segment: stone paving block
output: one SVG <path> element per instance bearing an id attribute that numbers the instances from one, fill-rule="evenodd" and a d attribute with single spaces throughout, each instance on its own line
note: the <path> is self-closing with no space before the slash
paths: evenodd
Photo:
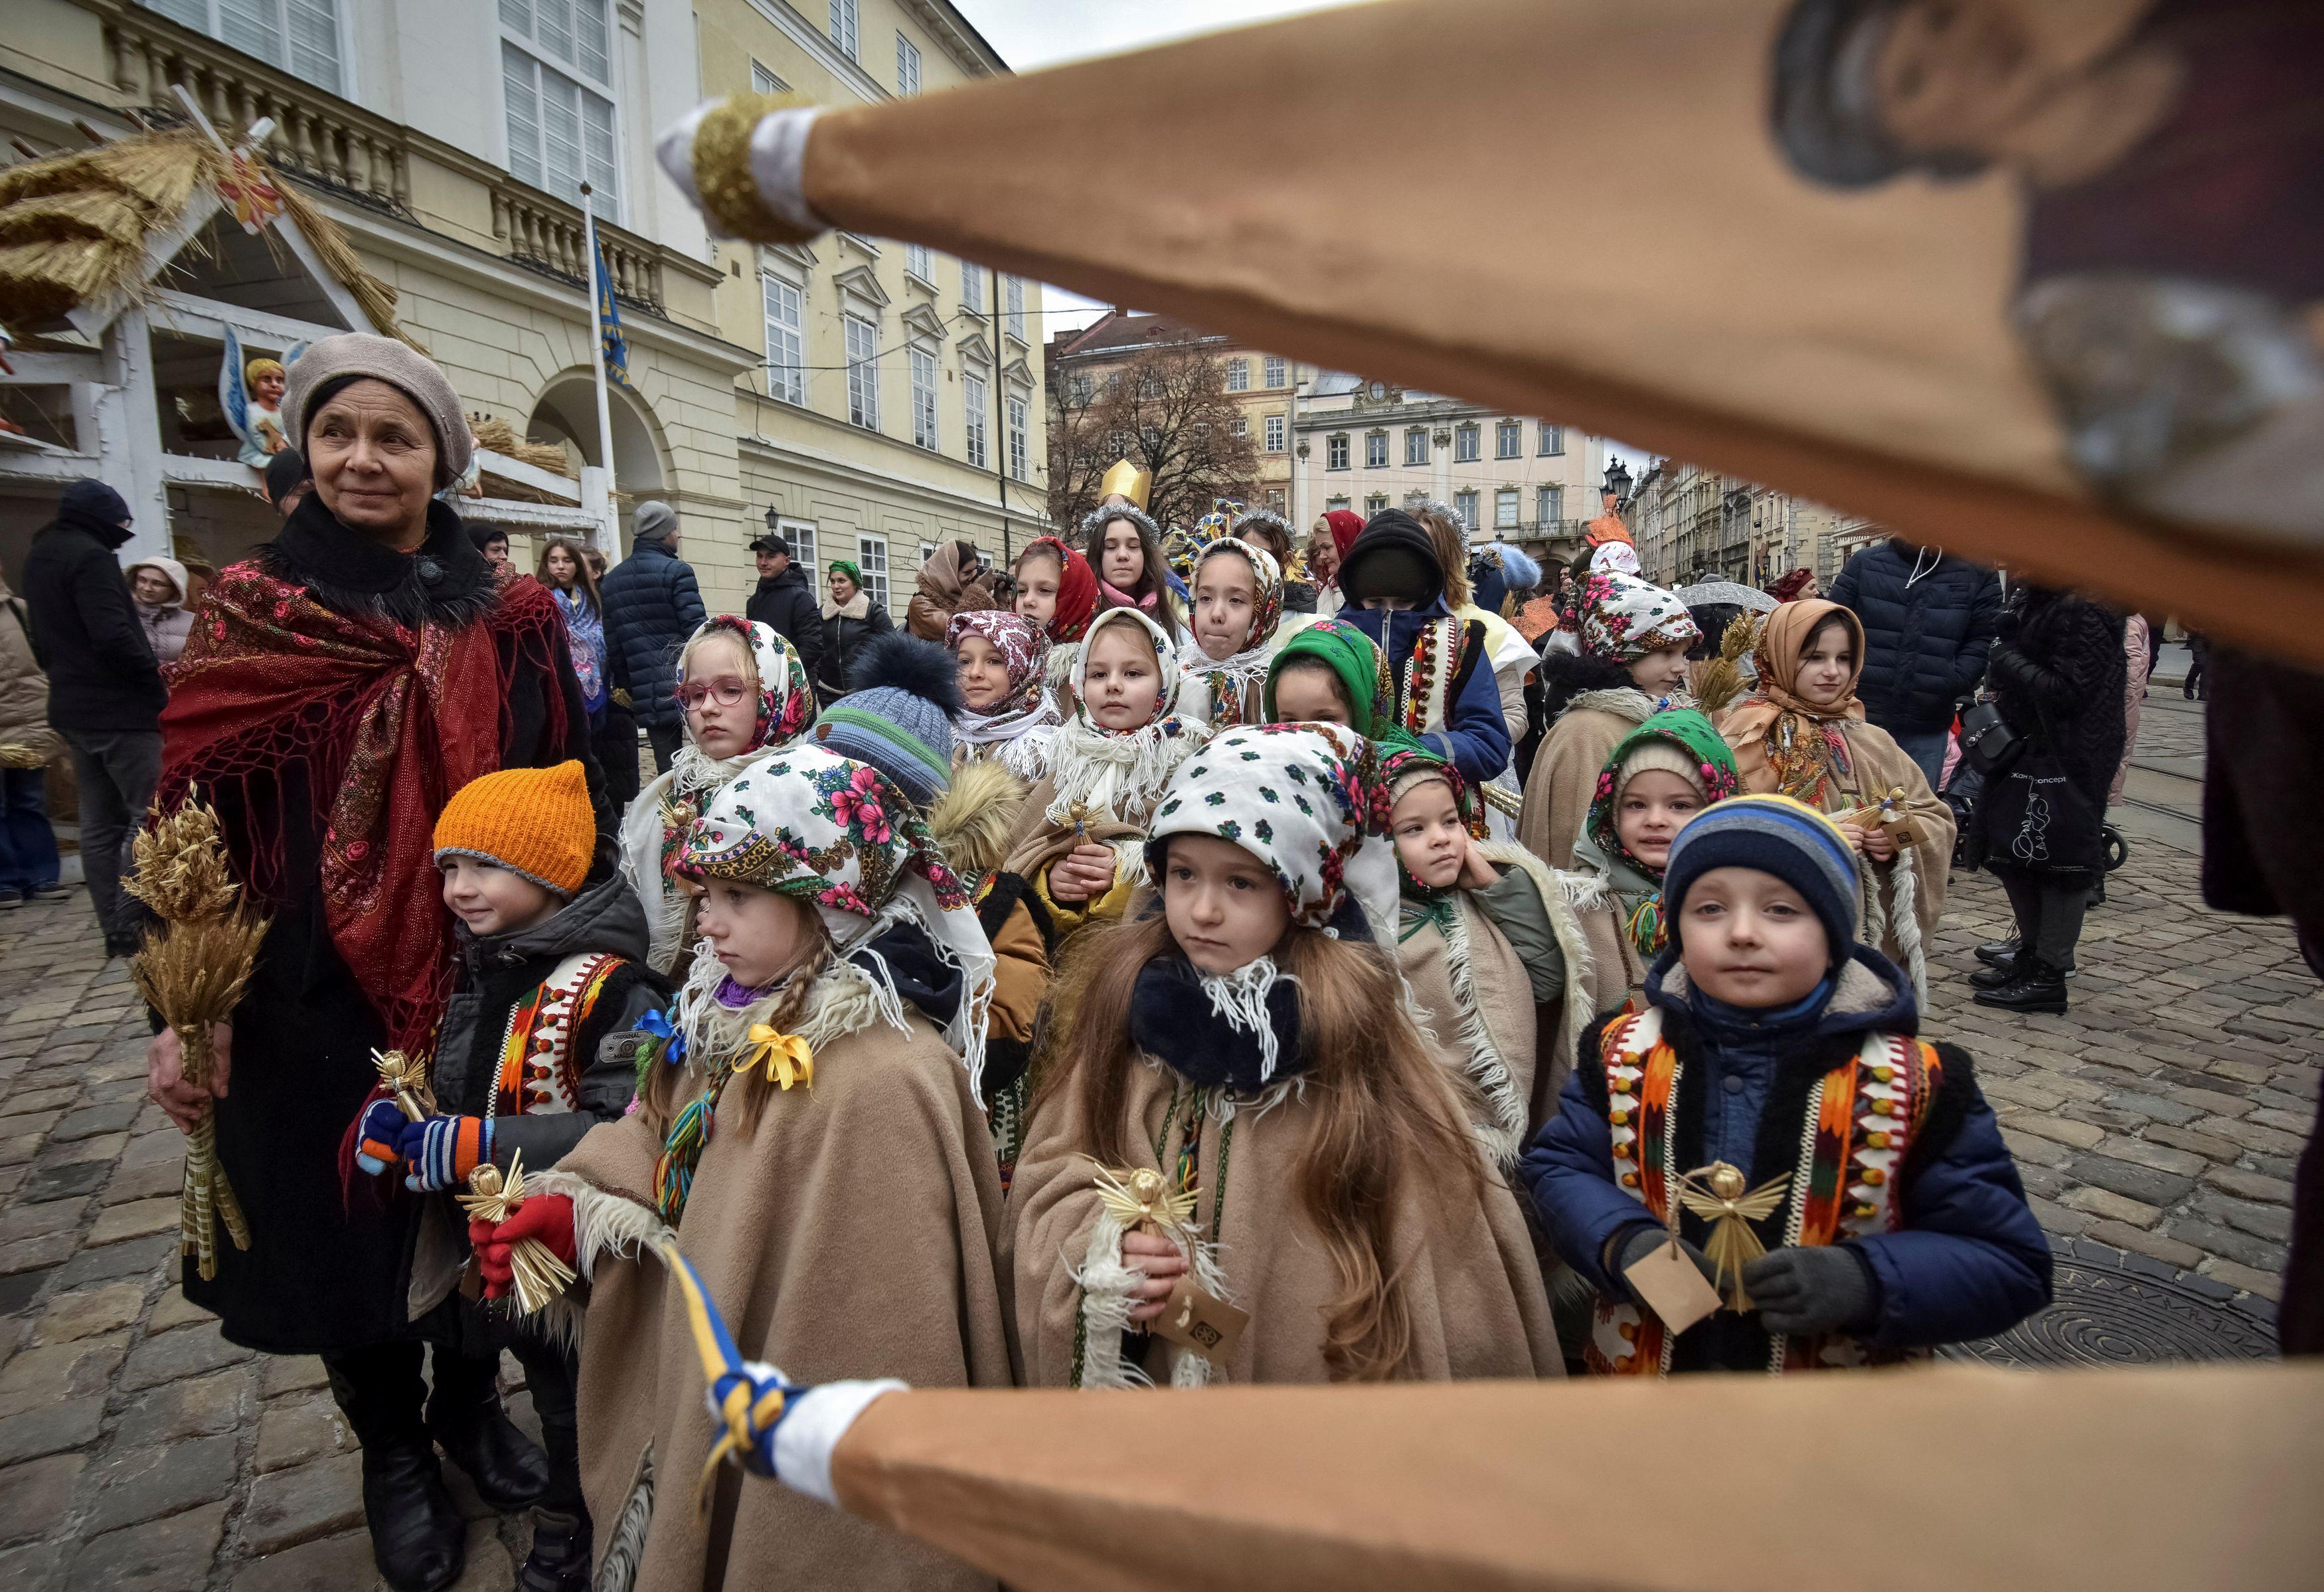
<path id="1" fill-rule="evenodd" d="M 2118 1221 L 2102 1219 L 2093 1221 L 2086 1230 L 2086 1236 L 2105 1244 L 2159 1260 L 2177 1270 L 2191 1270 L 2206 1258 L 2204 1252 L 2182 1242 Z"/>
<path id="2" fill-rule="evenodd" d="M 476 1521 L 469 1525 L 466 1547 L 466 1561 L 461 1574 L 446 1592 L 508 1592 L 513 1586 L 516 1565 L 507 1548 L 497 1537 L 493 1521 Z"/>
<path id="3" fill-rule="evenodd" d="M 2219 1116 L 2207 1116 L 2192 1125 L 2202 1131 L 2236 1143 L 2248 1150 L 2287 1156 L 2297 1156 L 2305 1142 L 2302 1137 L 2264 1125 Z"/>
<path id="4" fill-rule="evenodd" d="M 2021 1180 L 2027 1193 L 2055 1199 L 2074 1184 L 2064 1173 L 2052 1167 L 2027 1163 L 2021 1161 L 2017 1168 Z"/>
<path id="5" fill-rule="evenodd" d="M 100 1204 L 108 1207 L 137 1200 L 167 1196 L 174 1198 L 181 1188 L 183 1178 L 181 1162 L 175 1161 L 134 1168 L 119 1162 L 97 1195 Z"/>
<path id="6" fill-rule="evenodd" d="M 2010 1126 L 2016 1131 L 2087 1150 L 2094 1148 L 2107 1136 L 2105 1131 L 2097 1125 L 2061 1116 L 2021 1113 L 2011 1118 Z"/>
<path id="7" fill-rule="evenodd" d="M 182 1162 L 185 1136 L 173 1127 L 164 1132 L 149 1133 L 133 1138 L 122 1155 L 121 1163 L 124 1167 L 139 1167 Z"/>
<path id="8" fill-rule="evenodd" d="M 2197 1130 L 2158 1124 L 2141 1130 L 2141 1137 L 2146 1142 L 2156 1143 L 2190 1152 L 2213 1162 L 2232 1163 L 2243 1153 L 2242 1147 L 2229 1141 Z"/>
<path id="9" fill-rule="evenodd" d="M 166 1287 L 156 1300 L 147 1319 L 148 1332 L 160 1333 L 186 1325 L 214 1322 L 216 1318 L 213 1313 L 186 1299 L 180 1287 L 173 1283 Z"/>
<path id="10" fill-rule="evenodd" d="M 0 1544 L 10 1544 L 52 1532 L 69 1505 L 77 1481 L 87 1463 L 85 1455 L 60 1454 L 0 1469 Z"/>
<path id="11" fill-rule="evenodd" d="M 2193 1178 L 2161 1171 L 2100 1153 L 2076 1156 L 2065 1170 L 2088 1183 L 2153 1207 L 2169 1207 L 2186 1198 L 2196 1187 Z"/>
<path id="12" fill-rule="evenodd" d="M 86 1197 L 17 1205 L 0 1215 L 0 1243 L 69 1231 L 78 1228 L 89 1204 Z"/>
<path id="13" fill-rule="evenodd" d="M 0 1165 L 11 1165 L 31 1161 L 40 1147 L 44 1136 L 42 1133 L 14 1134 L 0 1138 Z"/>
<path id="14" fill-rule="evenodd" d="M 2282 1205 L 2290 1205 L 2294 1186 L 2285 1180 L 2231 1168 L 2214 1168 L 2205 1172 L 2204 1180 L 2223 1192 L 2239 1199 Z"/>
<path id="15" fill-rule="evenodd" d="M 2190 1217 L 2175 1217 L 2164 1225 L 2164 1235 L 2192 1245 L 2221 1258 L 2228 1259 L 2263 1272 L 2281 1272 L 2285 1259 L 2285 1250 L 2281 1246 L 2227 1226 Z"/>
<path id="16" fill-rule="evenodd" d="M 2199 1177 L 2209 1165 L 2202 1156 L 2185 1150 L 2151 1143 L 2143 1137 L 2114 1135 L 2100 1143 L 2098 1153 L 2165 1173 L 2189 1177 Z"/>
<path id="17" fill-rule="evenodd" d="M 53 1268 L 74 1253 L 78 1236 L 69 1231 L 0 1244 L 0 1277 Z"/>
<path id="18" fill-rule="evenodd" d="M 131 1356 L 120 1376 L 121 1386 L 132 1392 L 187 1377 L 199 1375 L 250 1358 L 254 1351 L 225 1340 L 215 1327 L 193 1326 L 146 1338 Z"/>
<path id="19" fill-rule="evenodd" d="M 368 1532 L 361 1530 L 318 1539 L 249 1561 L 234 1578 L 230 1592 L 358 1592 L 375 1584 L 376 1576 Z"/>
<path id="20" fill-rule="evenodd" d="M 51 1131 L 51 1140 L 60 1143 L 83 1140 L 126 1130 L 138 1113 L 134 1103 L 119 1103 L 84 1107 L 68 1114 Z"/>
<path id="21" fill-rule="evenodd" d="M 2158 1208 L 2114 1192 L 2102 1187 L 2084 1186 L 2073 1189 L 2065 1198 L 2064 1204 L 2097 1218 L 2116 1221 L 2142 1228 L 2152 1227 L 2163 1213 Z"/>
<path id="22" fill-rule="evenodd" d="M 81 1528 L 93 1533 L 153 1520 L 224 1497 L 234 1486 L 236 1471 L 234 1438 L 220 1435 L 122 1451 L 92 1465 L 80 1490 L 87 1502 Z"/>
<path id="23" fill-rule="evenodd" d="M 2238 1230 L 2274 1243 L 2288 1243 L 2292 1226 L 2292 1212 L 2283 1206 L 2264 1204 L 2236 1199 L 2222 1194 L 2206 1193 L 2192 1201 L 2194 1213 L 2209 1220 L 2221 1221 Z"/>
<path id="24" fill-rule="evenodd" d="M 2312 1113 L 2297 1113 L 2279 1108 L 2268 1107 L 2251 1111 L 2246 1120 L 2258 1125 L 2277 1128 L 2295 1136 L 2304 1138 L 2315 1125 Z"/>
<path id="25" fill-rule="evenodd" d="M 41 1163 L 33 1165 L 18 1193 L 19 1203 L 36 1203 L 69 1199 L 88 1195 L 103 1185 L 112 1170 L 106 1162 L 95 1159 L 58 1164 Z"/>
<path id="26" fill-rule="evenodd" d="M 250 1399 L 251 1375 L 247 1367 L 235 1367 L 206 1376 L 196 1377 L 149 1390 L 128 1398 L 109 1438 L 112 1447 L 118 1449 L 231 1431 L 243 1422 Z"/>
<path id="27" fill-rule="evenodd" d="M 106 1208 L 98 1216 L 83 1242 L 92 1249 L 161 1231 L 174 1231 L 180 1222 L 180 1201 L 175 1196 L 165 1196 Z"/>
<path id="28" fill-rule="evenodd" d="M 14 1193 L 23 1180 L 30 1169 L 27 1163 L 19 1163 L 12 1166 L 0 1167 L 0 1195 Z"/>
<path id="29" fill-rule="evenodd" d="M 255 1459 L 255 1470 L 264 1474 L 335 1454 L 355 1451 L 355 1441 L 333 1398 L 327 1392 L 295 1399 L 277 1400 L 266 1405 L 261 1417 Z"/>
<path id="30" fill-rule="evenodd" d="M 0 1317 L 16 1316 L 27 1310 L 46 1287 L 51 1270 L 29 1270 L 0 1275 Z M 0 1326 L 0 1355 L 5 1355 L 6 1340 L 14 1334 L 14 1326 Z"/>
<path id="31" fill-rule="evenodd" d="M 60 1270 L 60 1286 L 74 1287 L 88 1282 L 122 1277 L 149 1275 L 165 1262 L 175 1259 L 180 1253 L 175 1234 L 165 1234 L 81 1252 Z"/>
<path id="32" fill-rule="evenodd" d="M 320 1359 L 314 1356 L 268 1356 L 263 1359 L 263 1394 L 269 1401 L 295 1392 L 327 1386 L 327 1374 Z"/>
<path id="33" fill-rule="evenodd" d="M 2081 1212 L 2068 1208 L 2041 1197 L 2028 1195 L 2028 1204 L 2039 1225 L 2045 1233 L 2069 1235 L 2077 1235 L 2086 1230 L 2090 1224 L 2091 1218 Z"/>
<path id="34" fill-rule="evenodd" d="M 28 1544 L 0 1551 L 0 1585 L 23 1592 L 45 1587 L 72 1545 L 69 1541 L 52 1541 Z"/>
<path id="35" fill-rule="evenodd" d="M 267 1554 L 362 1524 L 360 1454 L 350 1453 L 264 1475 L 254 1480 L 240 1524 L 243 1541 L 254 1553 Z"/>
<path id="36" fill-rule="evenodd" d="M 2282 1279 L 2279 1272 L 2257 1270 L 2229 1260 L 2212 1258 L 2202 1263 L 2201 1274 L 2273 1301 L 2280 1301 L 2282 1295 Z"/>
<path id="37" fill-rule="evenodd" d="M 2134 1090 L 2116 1089 L 2105 1095 L 2099 1104 L 2110 1110 L 2176 1125 L 2186 1125 L 2216 1110 L 2216 1106 L 2193 1105 Z M 2224 1097 L 2210 1097 L 2214 1099 L 2227 1098 Z M 2240 1108 L 2243 1103 L 2238 1101 L 2235 1104 Z"/>
<path id="38" fill-rule="evenodd" d="M 46 1108 L 31 1108 L 0 1120 L 0 1135 L 5 1135 L 13 1141 L 31 1136 L 37 1143 L 40 1136 L 48 1134 L 65 1115 L 66 1106 Z M 60 1091 L 44 1090 L 42 1094 L 53 1094 Z"/>
<path id="39" fill-rule="evenodd" d="M 50 1300 L 35 1325 L 32 1340 L 35 1345 L 68 1342 L 127 1328 L 135 1322 L 143 1307 L 143 1284 L 123 1281 L 59 1295 Z"/>
<path id="40" fill-rule="evenodd" d="M 78 1341 L 24 1349 L 0 1366 L 0 1417 L 13 1415 L 58 1400 L 105 1393 L 126 1352 L 128 1333 L 121 1332 Z"/>
<path id="41" fill-rule="evenodd" d="M 2199 1116 L 2208 1115 L 2227 1117 L 2244 1117 L 2251 1109 L 2251 1101 L 2240 1095 L 2223 1093 L 2216 1089 L 2175 1086 L 2167 1090 L 2172 1103 L 2182 1112 L 2191 1110 Z M 2183 1126 L 2196 1118 L 2172 1115 L 2162 1118 Z"/>
<path id="42" fill-rule="evenodd" d="M 84 1447 L 97 1437 L 105 1402 L 103 1395 L 94 1394 L 86 1397 L 49 1403 L 0 1420 L 0 1464 L 8 1464 Z"/>
<path id="43" fill-rule="evenodd" d="M 86 1542 L 73 1560 L 63 1592 L 180 1592 L 206 1585 L 221 1540 L 227 1504 L 219 1503 L 188 1510 L 162 1519 L 114 1530 Z"/>
<path id="44" fill-rule="evenodd" d="M 1999 1115 L 2003 1137 L 2014 1158 L 2022 1169 L 2032 1167 L 2060 1168 L 2071 1159 L 2073 1152 L 2070 1147 L 2047 1139 L 2029 1135 L 2019 1131 L 2020 1124 L 2029 1113 L 2012 1111 Z"/>
<path id="45" fill-rule="evenodd" d="M 16 1088 L 0 1099 L 0 1133 L 11 1134 L 42 1131 L 77 1101 L 80 1093 L 77 1085 L 42 1083 Z M 25 1120 L 38 1113 L 47 1119 L 37 1125 Z"/>
<path id="46" fill-rule="evenodd" d="M 97 1134 L 69 1142 L 58 1141 L 52 1136 L 38 1163 L 43 1166 L 61 1166 L 88 1162 L 110 1162 L 119 1155 L 129 1140 L 125 1130 Z"/>

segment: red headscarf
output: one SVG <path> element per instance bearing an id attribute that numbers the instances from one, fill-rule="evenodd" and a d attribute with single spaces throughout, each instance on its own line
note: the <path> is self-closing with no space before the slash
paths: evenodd
<path id="1" fill-rule="evenodd" d="M 1793 569 L 1768 585 L 1765 589 L 1781 604 L 1800 600 L 1814 577 L 1812 569 L 1802 568 Z"/>
<path id="2" fill-rule="evenodd" d="M 1366 522 L 1362 516 L 1350 510 L 1331 510 L 1323 514 L 1335 545 L 1335 570 L 1343 568 L 1349 551 L 1364 528 Z M 1333 585 L 1337 584 L 1336 571 Z"/>
<path id="3" fill-rule="evenodd" d="M 1051 643 L 1079 642 L 1098 608 L 1098 579 L 1084 556 L 1053 536 L 1040 538 L 1027 547 L 1026 554 L 1043 550 L 1060 560 L 1061 572 L 1055 612 L 1046 629 Z"/>

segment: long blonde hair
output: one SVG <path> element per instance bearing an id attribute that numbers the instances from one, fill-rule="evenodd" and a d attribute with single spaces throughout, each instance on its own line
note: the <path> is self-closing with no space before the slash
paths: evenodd
<path id="1" fill-rule="evenodd" d="M 1304 1213 L 1331 1258 L 1341 1288 L 1324 1313 L 1323 1358 L 1334 1381 L 1380 1381 L 1406 1376 L 1414 1339 L 1410 1300 L 1395 1260 L 1397 1213 L 1443 1206 L 1448 1192 L 1427 1185 L 1450 1174 L 1481 1190 L 1484 1176 L 1480 1155 L 1416 1030 L 1405 1014 L 1395 967 L 1376 949 L 1295 924 L 1271 953 L 1279 969 L 1296 979 L 1303 1048 L 1312 1062 L 1303 1079 L 1313 1124 L 1294 1178 Z M 1139 1061 L 1130 1037 L 1131 1000 L 1139 970 L 1156 958 L 1180 954 L 1163 915 L 1157 914 L 1091 929 L 1075 947 L 1053 995 L 1058 1014 L 1070 1014 L 1070 1033 L 1037 1082 L 1033 1115 L 1055 1108 L 1081 1078 L 1081 1114 L 1072 1129 L 1077 1146 L 1105 1166 L 1130 1162 L 1129 1082 Z"/>
<path id="2" fill-rule="evenodd" d="M 757 1020 L 782 1033 L 796 1032 L 810 998 L 835 959 L 835 949 L 817 912 L 794 896 L 783 898 L 798 914 L 814 942 L 774 998 L 773 1004 Z M 679 1112 L 692 1100 L 708 1075 L 709 1056 L 688 1055 L 681 1067 L 654 1061 L 636 1090 L 639 1111 L 656 1137 L 665 1134 Z M 681 1000 L 714 999 L 717 980 L 698 966 L 689 976 Z M 746 1129 L 754 1126 L 771 1088 L 753 1088 L 743 1090 L 740 1125 Z M 690 902 L 687 916 L 690 929 L 694 912 Z"/>

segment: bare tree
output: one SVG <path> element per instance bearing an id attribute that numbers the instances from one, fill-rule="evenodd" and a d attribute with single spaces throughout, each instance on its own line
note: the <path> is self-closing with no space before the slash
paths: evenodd
<path id="1" fill-rule="evenodd" d="M 1118 459 L 1129 458 L 1154 475 L 1147 510 L 1162 527 L 1192 525 L 1222 496 L 1249 500 L 1255 488 L 1259 458 L 1250 440 L 1235 430 L 1244 412 L 1226 391 L 1222 366 L 1191 338 L 1153 347 L 1093 376 L 1085 395 L 1073 376 L 1060 372 L 1049 383 L 1049 511 L 1052 521 L 1067 533 L 1098 502 L 1102 473 Z"/>

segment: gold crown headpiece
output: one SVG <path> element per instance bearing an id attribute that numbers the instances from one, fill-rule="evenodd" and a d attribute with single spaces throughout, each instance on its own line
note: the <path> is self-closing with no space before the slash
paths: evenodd
<path id="1" fill-rule="evenodd" d="M 1127 459 L 1121 459 L 1110 467 L 1102 478 L 1101 497 L 1118 495 L 1129 500 L 1142 512 L 1147 511 L 1153 477 L 1151 471 L 1139 468 Z"/>

